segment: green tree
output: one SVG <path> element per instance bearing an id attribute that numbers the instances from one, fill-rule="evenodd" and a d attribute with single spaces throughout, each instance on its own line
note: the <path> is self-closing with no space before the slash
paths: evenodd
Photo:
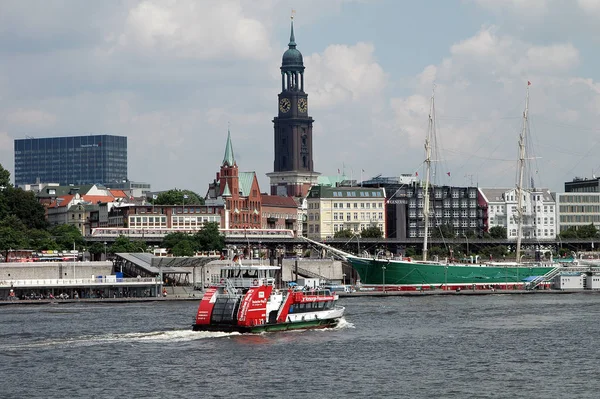
<path id="1" fill-rule="evenodd" d="M 181 232 L 177 232 L 168 234 L 164 237 L 161 246 L 164 248 L 168 249 L 171 253 L 175 254 L 173 251 L 175 247 L 184 249 L 189 247 L 192 252 L 197 249 L 198 249 L 199 245 L 195 237 L 185 233 Z M 185 242 L 188 244 L 181 244 Z M 185 256 L 190 256 L 189 254 Z"/>
<path id="2" fill-rule="evenodd" d="M 334 233 L 334 238 L 351 238 L 355 236 L 355 233 L 351 230 L 347 229 L 343 229 Z"/>
<path id="3" fill-rule="evenodd" d="M 63 224 L 54 226 L 50 230 L 50 234 L 54 239 L 57 245 L 59 250 L 82 250 L 86 244 L 85 240 L 80 231 L 76 226 L 72 225 Z"/>
<path id="4" fill-rule="evenodd" d="M 171 249 L 171 253 L 175 256 L 194 256 L 195 253 L 192 242 L 188 240 L 181 240 Z"/>
<path id="5" fill-rule="evenodd" d="M 383 235 L 382 231 L 376 226 L 371 226 L 361 231 L 361 238 L 381 238 Z"/>
<path id="6" fill-rule="evenodd" d="M 210 222 L 205 224 L 201 230 L 196 233 L 194 238 L 197 244 L 197 249 L 205 251 L 216 250 L 221 251 L 225 246 L 225 237 L 220 232 L 218 223 L 214 222 Z"/>
<path id="7" fill-rule="evenodd" d="M 580 226 L 577 230 L 577 237 L 583 239 L 594 238 L 598 237 L 598 231 L 596 227 L 592 224 L 588 225 Z"/>
<path id="8" fill-rule="evenodd" d="M 495 226 L 491 228 L 490 227 L 489 232 L 490 236 L 495 239 L 506 239 L 507 237 L 507 230 L 505 227 L 501 226 Z"/>
<path id="9" fill-rule="evenodd" d="M 3 254 L 6 262 L 8 259 L 9 250 L 22 249 L 26 249 L 28 245 L 27 232 L 26 226 L 14 215 L 11 215 L 0 221 L 0 250 Z"/>
<path id="10" fill-rule="evenodd" d="M 191 205 L 204 205 L 204 199 L 200 196 L 192 191 L 188 190 L 184 190 L 172 189 L 158 194 L 157 198 L 149 201 L 155 205 L 178 205 L 182 204 Z"/>
<path id="11" fill-rule="evenodd" d="M 103 254 L 105 250 L 105 245 L 104 247 L 103 243 L 97 242 L 93 242 L 88 248 L 88 252 L 89 252 L 93 260 L 97 260 L 101 259 L 101 255 Z"/>
<path id="12" fill-rule="evenodd" d="M 8 187 L 12 187 L 12 185 L 10 182 L 10 172 L 7 170 L 0 164 L 0 190 L 1 190 L 3 186 L 4 188 Z"/>
<path id="13" fill-rule="evenodd" d="M 431 230 L 431 238 L 444 238 L 448 239 L 456 237 L 456 233 L 454 228 L 452 225 L 448 224 L 442 224 Z"/>
<path id="14" fill-rule="evenodd" d="M 4 188 L 0 193 L 0 220 L 10 215 L 15 215 L 24 223 L 27 228 L 35 228 L 42 229 L 47 228 L 47 223 L 45 217 L 45 209 L 37 200 L 33 192 L 29 191 L 25 191 L 20 188 L 9 187 Z"/>
<path id="15" fill-rule="evenodd" d="M 108 250 L 109 254 L 122 253 L 131 253 L 144 252 L 147 248 L 146 243 L 141 241 L 133 241 L 128 237 L 121 235 L 115 239 L 115 241 Z"/>
<path id="16" fill-rule="evenodd" d="M 59 247 L 55 240 L 50 232 L 46 230 L 36 229 L 32 229 L 28 231 L 29 244 L 29 248 L 35 251 L 52 250 L 58 250 Z"/>
<path id="17" fill-rule="evenodd" d="M 578 233 L 576 228 L 573 226 L 570 227 L 562 231 L 559 235 L 562 238 L 568 239 L 572 238 L 576 238 L 578 237 Z"/>

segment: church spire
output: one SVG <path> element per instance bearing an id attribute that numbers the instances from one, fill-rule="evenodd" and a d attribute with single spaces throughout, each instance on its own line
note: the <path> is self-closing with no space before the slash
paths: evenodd
<path id="1" fill-rule="evenodd" d="M 224 158 L 222 164 L 223 165 L 227 164 L 228 166 L 232 166 L 235 164 L 235 160 L 234 155 L 232 143 L 231 142 L 230 131 L 228 128 L 228 133 L 225 151 Z"/>
<path id="2" fill-rule="evenodd" d="M 289 48 L 291 49 L 296 47 L 294 32 L 293 21 L 293 17 L 292 15 L 291 28 L 290 41 L 288 44 Z"/>

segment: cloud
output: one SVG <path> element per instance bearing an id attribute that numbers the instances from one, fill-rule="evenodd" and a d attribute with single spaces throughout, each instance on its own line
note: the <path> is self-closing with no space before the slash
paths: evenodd
<path id="1" fill-rule="evenodd" d="M 46 128 L 55 125 L 57 121 L 56 115 L 42 110 L 34 109 L 18 109 L 6 112 L 3 118 L 9 125 L 15 125 L 19 127 L 36 128 Z"/>
<path id="2" fill-rule="evenodd" d="M 384 87 L 387 76 L 375 58 L 375 47 L 370 43 L 359 42 L 355 45 L 329 45 L 322 54 L 316 53 L 305 58 L 305 64 L 307 71 L 307 90 L 310 94 L 311 104 L 315 107 L 324 108 L 346 103 L 364 101 L 370 97 L 380 94 Z"/>
<path id="3" fill-rule="evenodd" d="M 544 13 L 547 11 L 549 4 L 552 0 L 469 0 L 480 6 L 497 12 L 503 11 L 507 11 L 515 13 L 528 13 L 529 15 L 533 12 Z"/>
<path id="4" fill-rule="evenodd" d="M 214 0 L 199 2 L 191 0 L 172 1 L 145 0 L 141 2 L 130 10 L 121 33 L 110 35 L 109 40 L 116 42 L 116 49 L 123 51 L 147 51 L 151 54 L 208 60 L 223 59 L 266 59 L 272 51 L 269 41 L 269 32 L 263 23 L 256 19 L 247 17 L 239 1 L 231 1 L 227 2 Z"/>

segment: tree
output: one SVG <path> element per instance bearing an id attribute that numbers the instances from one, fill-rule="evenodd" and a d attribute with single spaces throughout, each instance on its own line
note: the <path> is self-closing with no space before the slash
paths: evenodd
<path id="1" fill-rule="evenodd" d="M 76 226 L 72 225 L 63 224 L 54 226 L 50 229 L 50 234 L 54 239 L 57 245 L 59 250 L 74 250 L 81 249 L 86 245 L 85 240 L 82 235 L 80 231 Z"/>
<path id="2" fill-rule="evenodd" d="M 144 252 L 147 248 L 146 242 L 137 241 L 133 241 L 128 237 L 121 235 L 115 239 L 115 241 L 109 248 L 108 252 L 112 254 L 119 253 L 131 253 Z"/>
<path id="3" fill-rule="evenodd" d="M 34 193 L 30 191 L 25 191 L 20 188 L 9 187 L 4 188 L 0 193 L 0 220 L 10 215 L 15 215 L 24 223 L 27 228 L 32 228 L 43 229 L 47 227 L 47 223 L 45 217 L 45 209 L 36 199 Z"/>
<path id="4" fill-rule="evenodd" d="M 33 229 L 28 231 L 29 244 L 29 248 L 36 251 L 51 250 L 58 250 L 59 247 L 51 233 L 46 230 L 37 229 Z"/>
<path id="5" fill-rule="evenodd" d="M 194 244 L 188 240 L 181 240 L 171 249 L 171 253 L 175 256 L 194 256 L 195 252 L 192 245 Z"/>
<path id="6" fill-rule="evenodd" d="M 580 238 L 584 239 L 589 238 L 596 238 L 598 235 L 598 231 L 596 227 L 592 224 L 588 225 L 580 226 L 577 230 L 577 237 Z"/>
<path id="7" fill-rule="evenodd" d="M 104 253 L 105 248 L 103 244 L 99 242 L 94 242 L 88 247 L 88 251 L 92 256 L 92 260 L 96 260 L 100 259 L 102 254 Z"/>
<path id="8" fill-rule="evenodd" d="M 0 250 L 4 255 L 5 261 L 8 261 L 9 250 L 22 249 L 26 248 L 28 243 L 27 236 L 27 230 L 23 223 L 15 216 L 11 215 L 0 222 Z"/>
<path id="9" fill-rule="evenodd" d="M 198 246 L 197 249 L 206 251 L 215 250 L 221 251 L 225 246 L 225 237 L 220 232 L 218 223 L 214 222 L 210 222 L 205 224 L 204 224 L 203 228 L 195 234 L 194 238 Z"/>
<path id="10" fill-rule="evenodd" d="M 351 238 L 355 236 L 355 233 L 351 230 L 347 229 L 343 229 L 334 233 L 334 238 Z"/>
<path id="11" fill-rule="evenodd" d="M 190 205 L 204 205 L 204 198 L 193 192 L 189 190 L 183 190 L 173 189 L 162 193 L 158 194 L 157 198 L 149 201 L 155 205 L 177 205 L 181 204 Z"/>
<path id="12" fill-rule="evenodd" d="M 376 226 L 371 226 L 361 231 L 361 238 L 381 238 L 383 234 L 381 230 Z"/>
<path id="13" fill-rule="evenodd" d="M 577 229 L 573 226 L 570 227 L 562 231 L 559 235 L 560 237 L 565 239 L 576 238 L 578 237 Z"/>
<path id="14" fill-rule="evenodd" d="M 505 227 L 501 226 L 494 226 L 489 229 L 489 233 L 492 238 L 497 239 L 506 239 L 507 237 L 507 230 Z"/>
<path id="15" fill-rule="evenodd" d="M 4 188 L 8 187 L 12 187 L 12 185 L 10 182 L 10 172 L 7 170 L 0 164 L 0 190 L 1 190 L 3 186 Z"/>

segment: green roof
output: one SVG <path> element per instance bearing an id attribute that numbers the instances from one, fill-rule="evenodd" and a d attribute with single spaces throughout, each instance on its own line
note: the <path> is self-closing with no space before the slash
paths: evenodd
<path id="1" fill-rule="evenodd" d="M 240 196 L 248 197 L 250 194 L 255 174 L 255 172 L 239 172 L 239 187 L 241 192 Z"/>
<path id="2" fill-rule="evenodd" d="M 85 185 L 69 186 L 47 186 L 43 188 L 40 192 L 36 194 L 36 197 L 41 198 L 49 198 L 60 197 L 65 196 L 70 194 L 71 190 L 78 189 L 77 192 L 81 195 L 86 195 L 89 191 L 95 185 L 89 184 Z M 50 190 L 54 190 L 52 194 L 50 194 Z"/>
<path id="3" fill-rule="evenodd" d="M 385 189 L 383 188 L 350 187 L 340 187 L 318 186 L 312 186 L 307 196 L 308 199 L 313 198 L 350 198 L 359 200 L 362 199 L 385 199 Z"/>
<path id="4" fill-rule="evenodd" d="M 228 129 L 228 133 L 226 145 L 224 157 L 222 164 L 223 165 L 228 164 L 226 165 L 232 166 L 235 164 L 235 160 L 234 155 L 232 144 L 231 141 L 230 132 Z"/>

